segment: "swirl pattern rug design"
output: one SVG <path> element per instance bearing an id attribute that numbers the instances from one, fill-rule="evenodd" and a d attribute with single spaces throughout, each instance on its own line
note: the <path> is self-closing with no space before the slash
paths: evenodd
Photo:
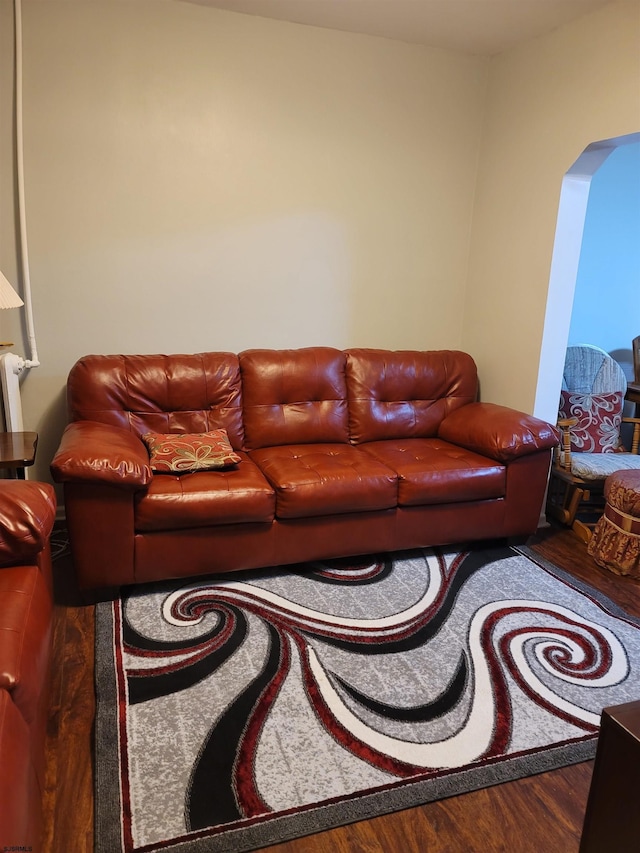
<path id="1" fill-rule="evenodd" d="M 501 547 L 459 552 L 441 549 L 268 570 L 123 590 L 120 598 L 96 608 L 96 852 L 170 850 L 179 853 L 247 851 L 334 826 L 593 758 L 602 708 L 640 697 L 640 624 L 610 602 L 524 549 Z"/>

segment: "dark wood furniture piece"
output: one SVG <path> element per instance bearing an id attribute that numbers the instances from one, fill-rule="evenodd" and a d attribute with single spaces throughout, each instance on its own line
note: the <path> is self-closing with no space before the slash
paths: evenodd
<path id="1" fill-rule="evenodd" d="M 5 432 L 0 434 L 0 469 L 9 469 L 14 472 L 14 476 L 19 479 L 25 479 L 25 468 L 34 464 L 35 460 L 38 438 L 37 432 Z"/>
<path id="2" fill-rule="evenodd" d="M 635 403 L 635 417 L 640 417 L 640 381 L 636 382 L 629 382 L 627 388 L 625 399 L 631 402 Z"/>
<path id="3" fill-rule="evenodd" d="M 634 381 L 628 383 L 625 399 L 635 404 L 635 417 L 640 417 L 640 336 L 638 336 L 632 341 L 634 373 Z"/>
<path id="4" fill-rule="evenodd" d="M 638 807 L 638 791 L 640 787 L 640 700 L 607 708 L 602 711 L 601 726 L 594 769 L 587 806 L 579 853 L 602 853 L 608 851 L 619 853 L 635 853 L 639 849 L 640 829 L 640 811 Z"/>

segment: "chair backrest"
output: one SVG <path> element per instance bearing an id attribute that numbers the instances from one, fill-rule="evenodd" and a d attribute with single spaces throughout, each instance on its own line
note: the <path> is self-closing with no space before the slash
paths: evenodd
<path id="1" fill-rule="evenodd" d="M 566 355 L 563 375 L 562 390 L 582 394 L 604 394 L 618 392 L 624 397 L 627 389 L 627 381 L 623 370 L 619 363 L 601 348 L 586 343 L 568 347 Z"/>
<path id="2" fill-rule="evenodd" d="M 624 398 L 627 388 L 627 381 L 621 366 L 605 351 L 593 345 L 578 345 L 567 348 L 559 410 L 559 420 L 574 419 L 575 423 L 571 427 L 570 435 L 571 451 L 581 453 L 610 453 L 619 449 Z"/>
<path id="3" fill-rule="evenodd" d="M 632 344 L 633 356 L 634 378 L 634 383 L 640 383 L 640 335 L 633 339 Z"/>

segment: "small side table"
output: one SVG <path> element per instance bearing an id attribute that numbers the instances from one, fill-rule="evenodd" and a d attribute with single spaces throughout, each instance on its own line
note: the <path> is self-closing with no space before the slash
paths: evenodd
<path id="1" fill-rule="evenodd" d="M 640 834 L 640 817 L 638 813 L 638 787 L 640 783 L 640 700 L 603 709 L 593 774 L 588 799 L 579 853 L 601 853 L 608 850 L 617 853 L 636 853 Z"/>
<path id="2" fill-rule="evenodd" d="M 1 432 L 0 437 L 0 469 L 11 469 L 17 479 L 25 479 L 25 468 L 34 465 L 38 438 L 37 432 Z"/>

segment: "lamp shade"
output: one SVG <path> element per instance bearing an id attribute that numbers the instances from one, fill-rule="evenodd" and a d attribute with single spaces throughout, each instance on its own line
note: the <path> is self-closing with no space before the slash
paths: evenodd
<path id="1" fill-rule="evenodd" d="M 0 309 L 17 308 L 23 306 L 24 302 L 1 271 L 0 272 Z"/>

